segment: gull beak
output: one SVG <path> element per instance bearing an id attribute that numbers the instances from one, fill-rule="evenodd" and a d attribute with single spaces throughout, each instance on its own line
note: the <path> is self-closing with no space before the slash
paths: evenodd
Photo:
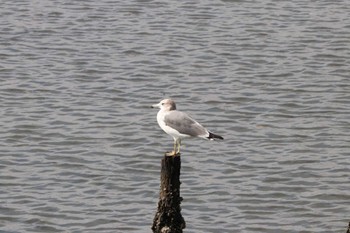
<path id="1" fill-rule="evenodd" d="M 155 104 L 150 107 L 152 108 L 160 108 L 160 104 Z"/>

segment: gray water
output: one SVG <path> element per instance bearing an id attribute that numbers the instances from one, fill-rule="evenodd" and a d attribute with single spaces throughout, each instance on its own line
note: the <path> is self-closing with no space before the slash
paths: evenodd
<path id="1" fill-rule="evenodd" d="M 225 137 L 224 141 L 205 141 L 201 139 L 191 139 L 183 141 L 181 179 L 182 213 L 187 225 L 184 233 L 262 232 L 315 233 L 345 232 L 350 218 L 350 65 L 350 1 L 245 1 L 235 0 L 193 1 L 189 0 L 167 1 L 140 0 L 136 1 L 40 1 L 2 1 L 0 9 L 0 108 L 1 112 L 0 129 L 0 232 L 12 233 L 37 232 L 149 232 L 158 203 L 160 161 L 164 153 L 172 148 L 173 139 L 160 130 L 156 122 L 156 110 L 148 107 L 169 96 L 175 100 L 179 109 L 187 112 L 210 130 Z"/>

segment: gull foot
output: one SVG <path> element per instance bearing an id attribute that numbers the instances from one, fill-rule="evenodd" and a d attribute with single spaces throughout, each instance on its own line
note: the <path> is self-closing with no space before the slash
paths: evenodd
<path id="1" fill-rule="evenodd" d="M 181 153 L 177 153 L 174 151 L 170 151 L 172 152 L 166 152 L 166 156 L 176 156 L 180 154 Z"/>

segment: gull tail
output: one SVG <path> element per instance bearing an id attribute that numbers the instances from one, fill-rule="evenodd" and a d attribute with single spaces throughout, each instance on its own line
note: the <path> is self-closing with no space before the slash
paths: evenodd
<path id="1" fill-rule="evenodd" d="M 206 138 L 210 140 L 218 139 L 222 140 L 225 139 L 221 136 L 214 134 L 210 132 L 209 131 L 209 136 Z"/>

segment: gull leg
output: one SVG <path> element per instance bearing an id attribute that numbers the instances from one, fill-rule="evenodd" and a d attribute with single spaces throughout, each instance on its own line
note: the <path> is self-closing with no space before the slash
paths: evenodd
<path id="1" fill-rule="evenodd" d="M 176 151 L 177 141 L 178 140 L 174 139 L 174 146 L 173 151 L 169 152 L 166 153 L 167 156 L 175 156 L 176 155 Z"/>
<path id="2" fill-rule="evenodd" d="M 177 150 L 175 154 L 180 154 L 180 153 L 181 139 L 178 139 L 177 142 Z"/>

